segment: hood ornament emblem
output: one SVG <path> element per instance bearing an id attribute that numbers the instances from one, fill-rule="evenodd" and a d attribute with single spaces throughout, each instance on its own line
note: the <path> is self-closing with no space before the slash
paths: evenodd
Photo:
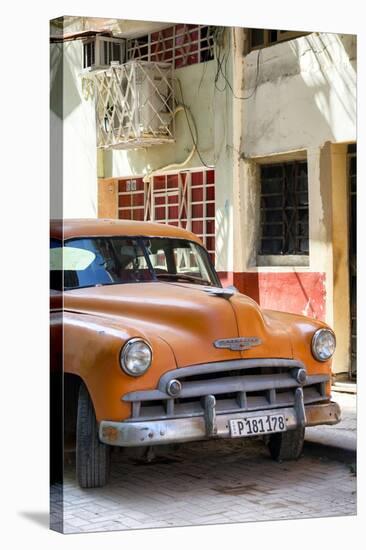
<path id="1" fill-rule="evenodd" d="M 220 339 L 213 342 L 214 348 L 225 349 L 229 349 L 233 351 L 239 351 L 251 349 L 253 347 L 258 346 L 262 344 L 262 339 L 255 337 L 237 337 L 239 338 Z"/>

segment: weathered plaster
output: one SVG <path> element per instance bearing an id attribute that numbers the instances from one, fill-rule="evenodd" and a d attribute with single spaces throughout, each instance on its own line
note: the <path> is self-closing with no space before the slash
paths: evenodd
<path id="1" fill-rule="evenodd" d="M 245 102 L 243 125 L 245 140 L 243 151 L 246 157 L 261 156 L 322 145 L 327 141 L 355 141 L 356 115 L 356 36 L 327 33 L 313 33 L 303 37 L 252 52 L 245 57 L 245 85 L 246 95 L 252 93 L 257 81 L 257 88 L 252 97 Z M 257 77 L 257 58 L 260 54 L 259 73 Z"/>
<path id="2" fill-rule="evenodd" d="M 55 128 L 62 124 L 62 150 L 63 154 L 62 163 L 62 174 L 63 210 L 64 217 L 97 217 L 97 165 L 95 116 L 94 105 L 92 101 L 87 101 L 83 98 L 80 74 L 82 67 L 82 43 L 79 39 L 63 43 L 57 43 L 51 44 L 51 62 L 53 66 L 51 73 L 54 77 L 51 81 L 51 123 Z M 57 85 L 57 78 L 62 78 L 62 88 Z"/>

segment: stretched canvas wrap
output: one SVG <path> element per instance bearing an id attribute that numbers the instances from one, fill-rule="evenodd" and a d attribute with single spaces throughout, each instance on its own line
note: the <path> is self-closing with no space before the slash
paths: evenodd
<path id="1" fill-rule="evenodd" d="M 68 16 L 50 21 L 50 74 L 51 184 L 50 257 L 51 529 L 72 533 L 348 515 L 356 514 L 356 244 L 356 35 L 323 32 L 225 27 L 213 23 L 201 24 Z"/>

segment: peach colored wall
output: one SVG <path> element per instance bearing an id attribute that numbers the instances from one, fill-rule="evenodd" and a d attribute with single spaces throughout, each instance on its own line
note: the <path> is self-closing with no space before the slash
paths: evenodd
<path id="1" fill-rule="evenodd" d="M 281 273 L 259 272 L 255 273 L 251 272 L 243 273 L 220 272 L 219 275 L 223 285 L 224 286 L 232 284 L 241 292 L 248 295 L 259 303 L 263 308 L 272 309 L 293 313 L 306 315 L 319 320 L 325 320 L 325 303 L 326 291 L 325 286 L 326 278 L 325 273 L 309 272 L 289 272 Z"/>

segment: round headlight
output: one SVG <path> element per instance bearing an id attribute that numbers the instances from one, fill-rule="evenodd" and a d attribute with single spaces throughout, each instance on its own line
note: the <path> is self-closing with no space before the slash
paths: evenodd
<path id="1" fill-rule="evenodd" d="M 325 361 L 331 358 L 334 353 L 336 345 L 336 341 L 334 333 L 328 329 L 319 329 L 314 335 L 312 341 L 312 352 L 315 358 L 319 361 Z"/>
<path id="2" fill-rule="evenodd" d="M 122 349 L 120 358 L 122 369 L 128 374 L 132 376 L 139 376 L 145 373 L 151 365 L 152 359 L 152 351 L 150 346 L 147 342 L 140 338 L 133 338 L 128 340 Z"/>

